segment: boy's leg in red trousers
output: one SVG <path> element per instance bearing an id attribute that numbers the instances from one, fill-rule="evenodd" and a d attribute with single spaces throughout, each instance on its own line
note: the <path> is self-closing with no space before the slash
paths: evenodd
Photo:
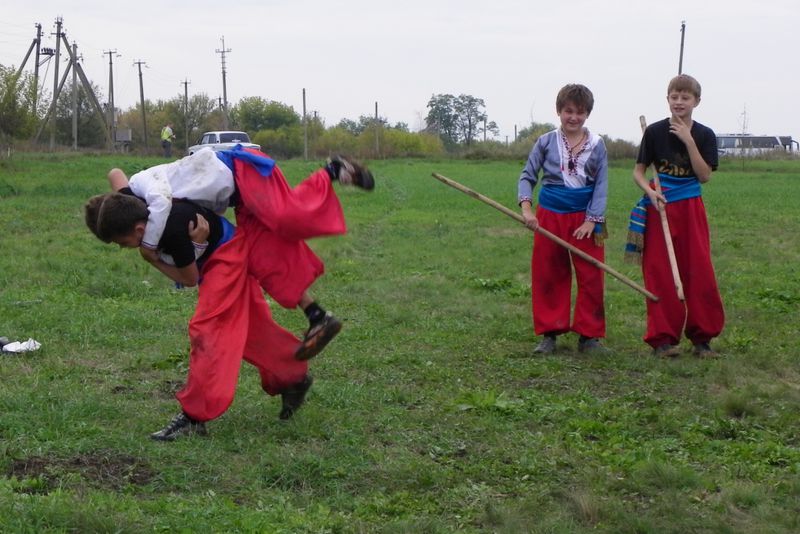
<path id="1" fill-rule="evenodd" d="M 347 231 L 342 208 L 326 170 L 320 168 L 293 189 L 289 186 L 279 167 L 275 165 L 270 176 L 262 176 L 253 166 L 236 159 L 234 174 L 243 205 L 267 228 L 286 240 L 303 240 L 322 236 L 343 234 Z"/>
<path id="2" fill-rule="evenodd" d="M 238 229 L 233 238 L 214 252 L 204 267 L 202 284 L 200 284 L 196 311 L 189 324 L 191 346 L 189 374 L 186 385 L 176 396 L 188 416 L 197 421 L 208 421 L 221 415 L 229 406 L 234 396 L 240 365 L 246 349 L 261 350 L 270 347 L 267 355 L 257 352 L 248 352 L 247 359 L 257 361 L 263 377 L 270 364 L 275 364 L 270 370 L 276 377 L 274 383 L 288 382 L 305 375 L 307 367 L 303 361 L 289 367 L 277 364 L 291 358 L 298 340 L 273 322 L 264 308 L 266 304 L 254 278 L 247 275 L 247 242 L 244 232 Z M 260 321 L 256 334 L 252 333 L 254 321 Z M 251 316 L 255 308 L 256 316 Z"/>
<path id="3" fill-rule="evenodd" d="M 570 330 L 571 284 L 572 270 L 568 251 L 539 233 L 534 233 L 534 246 L 531 264 L 532 305 L 535 334 L 562 334 Z M 561 215 L 537 206 L 536 216 L 541 227 L 561 237 L 565 225 Z"/>

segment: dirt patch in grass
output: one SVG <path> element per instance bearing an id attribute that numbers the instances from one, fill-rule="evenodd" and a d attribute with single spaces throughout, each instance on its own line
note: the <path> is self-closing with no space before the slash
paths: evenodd
<path id="1" fill-rule="evenodd" d="M 19 491 L 27 493 L 47 493 L 61 485 L 62 480 L 67 480 L 77 475 L 93 488 L 119 490 L 131 485 L 138 486 L 147 484 L 155 477 L 155 472 L 144 460 L 127 455 L 108 451 L 96 451 L 67 458 L 35 456 L 24 459 L 13 460 L 6 475 L 20 479 L 38 479 L 39 485 L 22 485 Z"/>

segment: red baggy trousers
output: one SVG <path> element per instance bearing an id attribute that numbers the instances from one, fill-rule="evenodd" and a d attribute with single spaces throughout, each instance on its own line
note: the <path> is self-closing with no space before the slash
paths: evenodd
<path id="1" fill-rule="evenodd" d="M 199 421 L 211 420 L 224 413 L 233 400 L 242 358 L 259 370 L 263 390 L 273 396 L 302 380 L 308 369 L 307 363 L 295 360 L 294 355 L 299 339 L 275 323 L 262 293 L 261 287 L 283 306 L 296 307 L 303 293 L 324 270 L 323 264 L 303 240 L 312 237 L 345 233 L 346 229 L 342 210 L 325 169 L 317 171 L 292 190 L 276 165 L 270 176 L 264 177 L 248 165 L 237 161 L 235 173 L 242 201 L 236 212 L 237 228 L 232 239 L 214 251 L 203 267 L 197 306 L 189 325 L 191 348 L 187 384 L 176 396 L 186 414 Z"/>
<path id="2" fill-rule="evenodd" d="M 189 325 L 191 347 L 188 378 L 185 386 L 176 396 L 186 414 L 199 421 L 211 420 L 222 414 L 230 405 L 233 399 L 242 358 L 258 368 L 263 389 L 272 396 L 302 380 L 307 371 L 307 362 L 296 361 L 293 356 L 299 340 L 274 322 L 256 278 L 248 273 L 248 258 L 251 246 L 246 229 L 240 224 L 231 240 L 214 252 L 203 268 L 203 280 L 199 287 L 197 307 Z"/>
<path id="3" fill-rule="evenodd" d="M 659 213 L 653 206 L 648 206 L 642 263 L 645 287 L 659 297 L 658 303 L 647 300 L 647 330 L 643 341 L 655 348 L 665 344 L 678 344 L 683 334 L 693 343 L 704 343 L 719 335 L 724 327 L 724 310 L 711 261 L 709 229 L 702 196 L 668 203 L 666 209 L 670 231 L 685 296 L 685 305 L 677 298 Z"/>
<path id="4" fill-rule="evenodd" d="M 532 302 L 534 329 L 536 336 L 547 333 L 560 334 L 571 331 L 590 338 L 605 337 L 604 294 L 604 272 L 580 257 L 575 257 L 566 249 L 541 234 L 535 233 L 531 264 Z M 593 238 L 577 239 L 571 234 L 585 221 L 585 212 L 562 214 L 537 206 L 536 216 L 541 227 L 549 231 L 600 261 L 604 261 L 604 247 L 596 245 Z M 572 270 L 574 266 L 577 283 L 577 293 L 573 320 L 570 324 Z"/>
<path id="5" fill-rule="evenodd" d="M 270 176 L 264 177 L 252 166 L 240 160 L 235 160 L 235 178 L 242 202 L 237 211 L 237 224 L 248 224 L 248 238 L 256 242 L 250 253 L 250 271 L 258 280 L 264 290 L 281 306 L 287 308 L 297 307 L 303 294 L 324 271 L 323 264 L 303 240 L 317 237 L 344 234 L 347 229 L 342 208 L 333 188 L 329 175 L 325 169 L 319 169 L 294 188 L 290 187 L 278 166 L 274 167 Z M 240 218 L 238 213 L 245 209 L 252 217 Z"/>

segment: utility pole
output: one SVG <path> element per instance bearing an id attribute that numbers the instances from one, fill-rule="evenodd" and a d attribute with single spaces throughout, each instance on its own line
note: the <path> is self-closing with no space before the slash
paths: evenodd
<path id="1" fill-rule="evenodd" d="M 36 48 L 35 64 L 33 106 L 32 108 L 35 113 L 36 107 L 36 103 L 38 92 L 38 81 L 40 53 L 41 35 L 41 24 L 36 23 L 37 35 L 33 40 L 21 64 L 14 77 L 14 84 L 18 81 L 33 49 Z"/>
<path id="2" fill-rule="evenodd" d="M 92 86 L 85 74 L 76 56 L 72 54 L 70 45 L 66 38 L 66 35 L 62 33 L 62 39 L 67 51 L 70 53 L 71 60 L 68 66 L 73 66 L 82 83 L 85 94 L 89 102 L 94 109 L 103 125 L 104 133 L 106 137 L 107 144 L 109 149 L 113 148 L 113 143 L 110 132 L 108 128 L 102 108 L 96 97 Z M 63 79 L 61 84 L 63 87 Z"/>
<path id="3" fill-rule="evenodd" d="M 41 23 L 36 23 L 37 32 L 36 43 L 36 51 L 34 71 L 34 84 L 33 107 L 33 112 L 36 113 L 37 107 L 39 87 L 38 89 L 39 75 L 39 68 L 41 44 L 42 28 Z"/>
<path id="4" fill-rule="evenodd" d="M 56 49 L 54 71 L 54 88 L 51 106 L 51 113 L 53 120 L 50 132 L 50 150 L 53 150 L 55 146 L 55 138 L 56 122 L 55 118 L 56 110 L 57 98 L 59 90 L 58 85 L 58 74 L 60 59 L 61 30 L 63 19 L 59 16 L 56 20 L 57 31 L 56 32 Z"/>
<path id="5" fill-rule="evenodd" d="M 73 150 L 77 152 L 78 126 L 78 82 L 77 77 L 78 77 L 76 65 L 77 61 L 77 44 L 73 42 L 72 47 L 71 61 L 72 73 L 72 126 Z"/>
<path id="6" fill-rule="evenodd" d="M 185 137 L 186 150 L 188 154 L 189 140 L 189 134 L 190 136 L 188 121 L 188 86 L 191 82 L 187 79 L 180 83 L 184 86 L 184 115 Z"/>
<path id="7" fill-rule="evenodd" d="M 117 52 L 117 50 L 109 50 L 102 53 L 109 56 L 109 96 L 108 94 L 109 117 L 108 124 L 110 125 L 112 138 L 115 144 L 117 140 L 116 131 L 116 115 L 114 95 L 113 76 L 113 56 L 122 57 Z"/>
<path id="8" fill-rule="evenodd" d="M 308 124 L 306 106 L 306 90 L 304 87 L 302 90 L 303 120 L 304 150 L 304 160 L 308 161 Z"/>
<path id="9" fill-rule="evenodd" d="M 226 53 L 232 52 L 231 48 L 225 49 L 224 35 L 221 38 L 222 45 L 222 49 L 216 49 L 215 52 L 221 54 L 222 79 L 223 85 L 223 100 L 224 104 L 223 109 L 223 128 L 228 130 L 228 107 L 226 83 Z"/>
<path id="10" fill-rule="evenodd" d="M 484 117 L 483 122 L 483 141 L 486 142 L 486 133 L 487 119 L 488 118 Z"/>
<path id="11" fill-rule="evenodd" d="M 518 133 L 517 129 L 517 125 L 515 123 L 514 128 L 514 139 L 515 143 L 517 141 Z"/>
<path id="12" fill-rule="evenodd" d="M 375 147 L 376 157 L 380 158 L 379 134 L 379 122 L 378 107 L 378 103 L 376 100 L 375 105 Z"/>
<path id="13" fill-rule="evenodd" d="M 686 26 L 685 19 L 681 24 L 681 30 L 680 53 L 679 60 L 678 75 L 682 74 L 683 55 L 684 49 L 685 28 Z"/>
<path id="14" fill-rule="evenodd" d="M 140 90 L 140 102 L 142 111 L 143 129 L 143 136 L 144 140 L 145 152 L 149 152 L 146 117 L 145 103 L 143 87 L 142 69 L 142 65 L 147 63 L 140 60 L 133 62 L 134 65 L 138 66 L 138 70 Z"/>

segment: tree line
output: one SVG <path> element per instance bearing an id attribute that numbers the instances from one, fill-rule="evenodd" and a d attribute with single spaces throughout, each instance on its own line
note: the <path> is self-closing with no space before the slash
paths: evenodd
<path id="1" fill-rule="evenodd" d="M 391 123 L 387 118 L 362 115 L 356 119 L 343 119 L 329 127 L 316 113 L 307 115 L 306 121 L 292 106 L 258 96 L 246 96 L 229 108 L 227 115 L 217 101 L 202 92 L 186 98 L 181 94 L 166 100 L 145 100 L 143 115 L 140 102 L 125 110 L 114 110 L 117 131 L 131 131 L 130 147 L 137 152 L 145 152 L 145 126 L 150 151 L 157 151 L 161 127 L 172 123 L 175 136 L 174 148 L 179 149 L 195 144 L 204 131 L 221 130 L 227 122 L 229 129 L 247 131 L 253 140 L 275 157 L 291 158 L 304 156 L 306 138 L 309 157 L 323 158 L 335 152 L 349 153 L 364 158 L 420 157 L 453 156 L 480 159 L 525 158 L 537 136 L 555 128 L 553 124 L 532 122 L 518 132 L 516 139 L 506 142 L 496 140 L 499 128 L 489 119 L 483 99 L 470 95 L 433 94 L 429 100 L 423 129 L 413 133 L 404 122 Z M 0 145 L 27 144 L 41 130 L 41 123 L 51 105 L 46 92 L 37 98 L 31 75 L 0 65 Z M 77 94 L 78 147 L 103 149 L 106 143 L 105 130 L 110 113 L 102 120 L 95 112 L 83 87 L 79 83 Z M 64 146 L 72 145 L 72 85 L 67 82 L 56 103 L 54 127 L 56 144 Z M 636 147 L 627 141 L 606 139 L 611 157 L 635 157 Z M 102 103 L 102 92 L 93 84 L 95 94 Z"/>

